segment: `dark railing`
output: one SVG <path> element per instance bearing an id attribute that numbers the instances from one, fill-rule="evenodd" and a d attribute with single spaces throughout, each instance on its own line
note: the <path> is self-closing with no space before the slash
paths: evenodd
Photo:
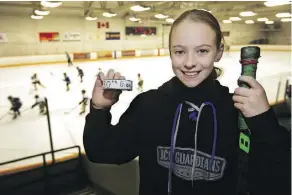
<path id="1" fill-rule="evenodd" d="M 37 188 L 45 194 L 50 194 L 52 189 L 56 190 L 56 185 L 54 186 L 51 184 L 56 184 L 62 189 L 60 178 L 65 177 L 64 182 L 71 182 L 67 180 L 71 179 L 73 183 L 76 182 L 72 176 L 72 174 L 77 174 L 76 178 L 81 180 L 86 181 L 86 179 L 78 176 L 83 176 L 82 172 L 81 157 L 82 156 L 80 146 L 73 146 L 49 152 L 41 153 L 39 154 L 17 159 L 1 163 L 0 162 L 0 167 L 4 165 L 15 163 L 34 158 L 42 157 L 42 163 L 38 163 L 38 164 L 29 168 L 25 168 L 21 170 L 10 171 L 0 176 L 0 194 L 7 192 L 16 191 L 21 194 L 29 188 L 30 192 L 33 191 L 37 191 Z M 46 155 L 50 155 L 54 156 L 55 153 L 71 149 L 77 148 L 78 152 L 75 158 L 71 157 L 70 159 L 59 161 L 59 162 L 54 159 L 50 162 L 46 160 Z M 74 184 L 71 184 L 71 188 L 75 188 Z M 66 178 L 66 175 L 71 175 L 70 177 Z M 73 163 L 67 164 L 73 161 Z M 59 181 L 54 181 L 54 179 Z"/>
<path id="2" fill-rule="evenodd" d="M 17 159 L 0 163 L 0 166 L 9 164 L 25 160 L 34 158 L 42 156 L 43 158 L 43 167 L 46 163 L 46 158 L 45 156 L 49 154 L 54 155 L 51 153 L 54 153 L 62 151 L 71 149 L 76 148 L 78 149 L 78 157 L 81 156 L 81 151 L 80 146 L 77 145 L 75 146 L 64 148 L 50 152 L 47 152 L 34 155 L 30 156 Z M 53 159 L 52 158 L 53 164 L 55 163 Z"/>

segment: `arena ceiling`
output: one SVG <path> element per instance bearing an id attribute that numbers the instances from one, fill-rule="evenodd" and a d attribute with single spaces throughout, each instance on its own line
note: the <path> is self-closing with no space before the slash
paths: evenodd
<path id="1" fill-rule="evenodd" d="M 237 21 L 235 23 L 243 23 L 247 20 L 254 20 L 256 24 L 258 18 L 267 18 L 273 21 L 279 21 L 282 19 L 275 16 L 276 14 L 286 12 L 291 14 L 291 4 L 282 5 L 269 7 L 264 4 L 265 1 L 189 1 L 62 1 L 62 3 L 59 7 L 51 8 L 47 8 L 41 5 L 40 1 L 0 1 L 0 16 L 16 16 L 29 17 L 33 14 L 35 9 L 42 10 L 48 10 L 50 11 L 49 15 L 43 17 L 57 16 L 74 17 L 81 17 L 85 18 L 86 16 L 95 17 L 98 19 L 106 19 L 102 14 L 106 12 L 118 14 L 114 18 L 122 18 L 127 19 L 131 17 L 139 18 L 141 22 L 146 21 L 161 23 L 165 23 L 167 19 L 159 19 L 153 16 L 157 14 L 162 14 L 174 19 L 185 10 L 197 8 L 198 9 L 204 9 L 209 11 L 222 21 L 227 20 L 231 17 L 239 17 L 243 20 Z M 149 10 L 145 11 L 141 11 L 137 12 L 130 9 L 135 5 L 139 5 L 143 7 L 149 7 Z M 244 11 L 251 11 L 257 14 L 253 16 L 243 17 L 238 14 Z"/>

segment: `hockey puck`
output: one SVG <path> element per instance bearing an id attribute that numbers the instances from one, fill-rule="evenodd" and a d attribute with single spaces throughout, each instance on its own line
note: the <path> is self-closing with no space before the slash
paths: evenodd
<path id="1" fill-rule="evenodd" d="M 105 81 L 104 79 L 103 85 L 103 89 L 108 89 L 121 90 L 132 91 L 133 82 L 129 80 L 117 79 L 106 79 Z"/>

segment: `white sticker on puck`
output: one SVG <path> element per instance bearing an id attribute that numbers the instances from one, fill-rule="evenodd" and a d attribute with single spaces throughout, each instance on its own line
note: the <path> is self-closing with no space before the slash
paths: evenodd
<path id="1" fill-rule="evenodd" d="M 104 80 L 103 84 L 103 88 L 106 89 L 111 89 L 122 90 L 126 90 L 131 91 L 132 89 L 132 84 L 133 82 L 129 80 L 117 79 L 108 79 Z"/>

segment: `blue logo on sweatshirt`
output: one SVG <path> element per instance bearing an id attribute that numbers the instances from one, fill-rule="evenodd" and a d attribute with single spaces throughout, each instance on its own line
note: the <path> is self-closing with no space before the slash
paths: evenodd
<path id="1" fill-rule="evenodd" d="M 193 121 L 197 121 L 197 112 L 194 111 L 189 114 L 189 119 Z"/>

